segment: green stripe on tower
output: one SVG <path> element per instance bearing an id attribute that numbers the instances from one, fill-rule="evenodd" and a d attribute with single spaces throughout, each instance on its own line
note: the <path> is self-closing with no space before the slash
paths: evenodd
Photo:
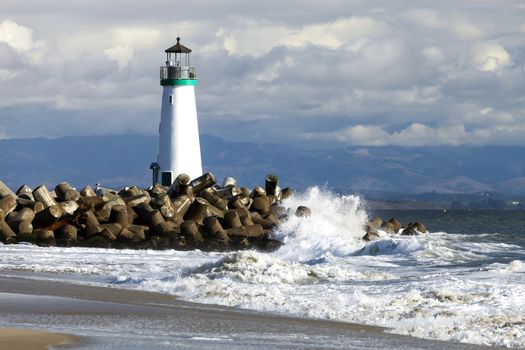
<path id="1" fill-rule="evenodd" d="M 196 86 L 197 84 L 197 80 L 195 79 L 163 79 L 159 82 L 161 86 L 185 86 L 189 85 L 192 86 Z"/>

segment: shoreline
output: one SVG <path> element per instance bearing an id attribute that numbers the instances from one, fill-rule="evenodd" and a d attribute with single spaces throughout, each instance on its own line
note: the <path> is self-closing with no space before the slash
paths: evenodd
<path id="1" fill-rule="evenodd" d="M 492 347 L 430 340 L 386 333 L 384 328 L 358 324 L 288 316 L 207 304 L 200 304 L 183 301 L 171 295 L 125 289 L 92 286 L 27 278 L 29 275 L 13 277 L 11 272 L 9 276 L 0 274 L 0 327 L 35 329 L 68 334 L 83 341 L 67 347 L 73 349 L 124 349 L 141 344 L 153 349 L 164 349 L 179 347 L 195 349 L 224 347 L 235 348 L 345 348 L 358 349 L 374 347 L 392 349 L 400 348 L 413 349 L 495 349 Z"/>

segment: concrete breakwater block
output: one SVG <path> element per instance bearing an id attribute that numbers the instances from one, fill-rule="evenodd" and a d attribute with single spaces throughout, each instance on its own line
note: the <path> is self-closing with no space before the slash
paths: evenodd
<path id="1" fill-rule="evenodd" d="M 428 231 L 425 225 L 419 222 L 410 223 L 405 225 L 401 223 L 394 218 L 389 219 L 388 221 L 384 221 L 380 218 L 376 217 L 367 222 L 364 227 L 365 235 L 361 238 L 367 242 L 380 239 L 385 237 L 385 235 L 389 237 L 396 236 L 418 236 L 427 233 Z M 383 235 L 379 232 L 382 231 Z"/>
<path id="2" fill-rule="evenodd" d="M 208 251 L 242 249 L 256 249 L 264 251 L 277 249 L 282 243 L 272 238 L 273 232 L 282 220 L 289 219 L 287 213 L 296 210 L 304 219 L 312 213 L 308 207 L 286 208 L 282 201 L 294 194 L 291 188 L 280 189 L 278 176 L 269 175 L 265 178 L 264 187 L 256 187 L 251 190 L 245 187 L 238 187 L 236 178 L 228 177 L 220 185 L 213 174 L 207 173 L 195 179 L 181 173 L 169 187 L 157 185 L 147 189 L 131 186 L 117 191 L 98 186 L 94 189 L 88 186 L 79 191 L 66 182 L 59 183 L 51 192 L 44 184 L 32 190 L 28 185 L 22 185 L 15 193 L 0 180 L 0 242 L 6 244 L 25 242 L 46 246 L 154 249 L 199 249 Z"/>

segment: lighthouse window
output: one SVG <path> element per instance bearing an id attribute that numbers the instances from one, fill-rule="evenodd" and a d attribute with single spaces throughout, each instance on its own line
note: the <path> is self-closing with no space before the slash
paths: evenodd
<path id="1" fill-rule="evenodd" d="M 172 104 L 173 102 L 173 95 L 169 95 L 169 103 Z"/>

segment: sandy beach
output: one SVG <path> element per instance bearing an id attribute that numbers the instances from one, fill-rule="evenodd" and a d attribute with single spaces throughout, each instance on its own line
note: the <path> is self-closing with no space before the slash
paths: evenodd
<path id="1" fill-rule="evenodd" d="M 36 331 L 24 329 L 0 328 L 0 348 L 5 349 L 30 350 L 38 350 L 65 346 L 77 343 L 79 339 L 74 336 L 56 333 Z"/>
<path id="2" fill-rule="evenodd" d="M 158 349 L 180 348 L 195 349 L 231 348 L 236 349 L 274 348 L 291 349 L 296 348 L 385 349 L 479 349 L 484 347 L 471 345 L 427 340 L 385 333 L 383 328 L 346 323 L 290 317 L 219 306 L 185 302 L 169 295 L 129 290 L 38 280 L 38 275 L 10 274 L 4 273 L 0 278 L 0 326 L 18 329 L 1 331 L 0 335 L 13 344 L 19 344 L 19 349 L 44 349 L 43 345 L 69 344 L 66 348 L 77 349 L 137 349 L 141 348 Z M 44 334 L 24 330 L 52 332 Z M 81 339 L 65 336 L 61 334 L 69 334 Z M 9 343 L 1 342 L 3 348 Z"/>

